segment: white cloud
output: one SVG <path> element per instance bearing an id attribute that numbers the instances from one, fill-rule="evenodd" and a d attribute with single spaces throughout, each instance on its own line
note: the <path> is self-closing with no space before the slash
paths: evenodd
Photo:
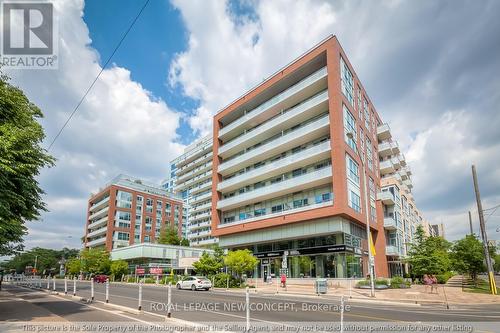
<path id="1" fill-rule="evenodd" d="M 28 248 L 39 245 L 57 248 L 64 245 L 79 247 L 84 228 L 86 203 L 91 192 L 95 191 L 118 173 L 127 173 L 158 182 L 167 174 L 170 159 L 180 153 L 183 147 L 176 142 L 176 130 L 179 125 L 180 115 L 132 79 L 128 69 L 113 65 L 102 73 L 101 77 L 55 144 L 52 152 L 57 159 L 56 167 L 42 172 L 40 183 L 47 193 L 46 198 L 50 212 L 43 214 L 41 222 L 29 223 L 29 233 L 26 244 Z M 42 121 L 47 134 L 46 147 L 66 120 L 78 101 L 100 70 L 99 55 L 90 45 L 89 31 L 83 19 L 83 1 L 79 0 L 54 1 L 55 13 L 59 21 L 59 70 L 12 70 L 8 72 L 14 84 L 18 85 L 34 103 L 40 107 L 46 116 Z"/>

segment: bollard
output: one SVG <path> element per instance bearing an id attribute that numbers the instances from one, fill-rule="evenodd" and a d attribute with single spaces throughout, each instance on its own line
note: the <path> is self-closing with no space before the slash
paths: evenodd
<path id="1" fill-rule="evenodd" d="M 106 279 L 105 291 L 106 299 L 106 303 L 109 303 L 109 279 L 110 278 Z"/>
<path id="2" fill-rule="evenodd" d="M 50 290 L 50 276 L 48 276 L 47 279 L 47 289 Z"/>
<path id="3" fill-rule="evenodd" d="M 341 299 L 341 306 L 340 323 L 340 333 L 343 333 L 344 331 L 343 319 L 344 315 L 344 297 L 342 294 Z"/>
<path id="4" fill-rule="evenodd" d="M 156 275 L 156 285 L 159 285 L 159 275 Z"/>
<path id="5" fill-rule="evenodd" d="M 56 289 L 56 279 L 54 276 L 53 281 L 53 290 L 55 293 Z"/>
<path id="6" fill-rule="evenodd" d="M 279 294 L 279 283 L 277 278 L 276 281 L 276 294 Z"/>
<path id="7" fill-rule="evenodd" d="M 73 296 L 76 296 L 76 287 L 77 277 L 75 276 L 73 280 Z"/>
<path id="8" fill-rule="evenodd" d="M 95 279 L 91 278 L 91 301 L 94 301 L 94 280 Z"/>
<path id="9" fill-rule="evenodd" d="M 349 298 L 352 299 L 352 279 L 349 279 Z"/>
<path id="10" fill-rule="evenodd" d="M 227 282 L 226 291 L 230 290 L 229 289 L 229 275 L 227 278 Z"/>
<path id="11" fill-rule="evenodd" d="M 249 288 L 247 285 L 246 290 L 246 332 L 250 332 L 250 303 L 249 299 L 250 297 L 249 292 Z"/>
<path id="12" fill-rule="evenodd" d="M 169 282 L 168 287 L 167 304 L 167 318 L 171 318 L 171 282 Z"/>
<path id="13" fill-rule="evenodd" d="M 139 284 L 139 289 L 138 306 L 138 310 L 141 311 L 142 309 L 142 281 L 140 281 Z"/>
<path id="14" fill-rule="evenodd" d="M 68 287 L 67 284 L 67 278 L 65 275 L 64 280 L 64 292 L 66 296 L 67 294 Z"/>

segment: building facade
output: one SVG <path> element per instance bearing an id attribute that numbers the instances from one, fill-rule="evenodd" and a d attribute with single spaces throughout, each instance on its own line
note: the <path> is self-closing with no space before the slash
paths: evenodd
<path id="1" fill-rule="evenodd" d="M 403 259 L 407 256 L 409 248 L 414 240 L 413 238 L 418 225 L 423 224 L 423 219 L 421 214 L 416 205 L 412 192 L 413 185 L 411 178 L 412 173 L 410 168 L 407 164 L 405 157 L 401 152 L 398 143 L 393 138 L 389 125 L 385 124 L 378 127 L 378 150 L 381 180 L 381 190 L 377 197 L 383 203 L 383 216 L 385 235 L 387 242 L 386 253 L 390 276 L 401 275 L 408 271 L 408 266 L 403 263 Z"/>
<path id="2" fill-rule="evenodd" d="M 383 205 L 385 192 L 390 190 L 389 174 L 385 168 L 387 155 L 380 155 L 379 143 L 384 144 L 389 138 L 385 130 L 387 126 L 382 121 L 335 36 L 331 36 L 216 114 L 214 120 L 212 191 L 212 234 L 219 237 L 221 247 L 233 249 L 249 248 L 261 261 L 254 275 L 263 278 L 285 272 L 291 278 L 310 277 L 350 278 L 366 276 L 368 272 L 368 240 L 366 226 L 368 220 L 375 253 L 375 272 L 377 276 L 389 276 L 392 268 L 387 262 L 393 260 L 393 233 L 390 227 L 386 228 L 384 216 L 390 216 L 387 199 Z M 418 219 L 413 210 L 403 212 L 401 221 L 412 220 L 407 224 L 402 223 L 402 229 L 410 228 Z M 406 168 L 404 160 L 397 149 L 389 155 L 399 159 L 401 168 Z M 401 247 L 407 234 L 402 233 L 396 244 Z M 403 190 L 411 189 L 411 183 L 406 182 Z M 406 180 L 412 172 L 406 169 Z M 410 192 L 404 195 L 411 198 Z"/>
<path id="3" fill-rule="evenodd" d="M 120 174 L 97 193 L 92 195 L 88 202 L 84 241 L 84 248 L 103 248 L 109 251 L 118 248 L 139 243 L 155 243 L 163 228 L 174 227 L 182 235 L 182 217 L 183 201 L 159 187 L 152 184 L 148 184 L 136 178 Z"/>
<path id="4" fill-rule="evenodd" d="M 172 191 L 183 198 L 186 216 L 185 225 L 185 236 L 189 241 L 191 246 L 198 246 L 207 247 L 218 242 L 217 238 L 211 235 L 212 166 L 213 151 L 212 136 L 208 136 L 195 142 L 186 148 L 182 155 L 171 161 L 171 172 L 170 179 L 166 182 Z"/>

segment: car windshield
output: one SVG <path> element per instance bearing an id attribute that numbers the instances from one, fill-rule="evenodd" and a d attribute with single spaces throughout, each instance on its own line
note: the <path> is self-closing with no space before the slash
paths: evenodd
<path id="1" fill-rule="evenodd" d="M 200 280 L 206 280 L 207 281 L 208 280 L 209 282 L 208 278 L 201 276 L 197 276 L 196 278 Z"/>

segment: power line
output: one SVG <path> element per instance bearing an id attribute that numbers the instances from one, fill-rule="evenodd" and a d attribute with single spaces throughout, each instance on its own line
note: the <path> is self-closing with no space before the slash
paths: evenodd
<path id="1" fill-rule="evenodd" d="M 52 141 L 47 150 L 50 151 L 52 147 L 67 125 L 77 111 L 84 100 L 99 78 L 102 73 L 109 63 L 114 55 L 117 51 L 128 34 L 150 1 L 151 0 L 146 0 L 144 4 L 122 37 L 110 56 L 108 58 L 106 62 L 102 67 L 98 74 L 93 81 L 77 104 L 76 106 L 66 121 L 60 129 Z"/>

